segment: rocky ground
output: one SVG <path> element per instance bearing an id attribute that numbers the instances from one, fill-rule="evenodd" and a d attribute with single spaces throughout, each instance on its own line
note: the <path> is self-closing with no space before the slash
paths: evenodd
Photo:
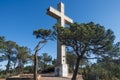
<path id="1" fill-rule="evenodd" d="M 56 77 L 42 77 L 42 79 L 40 80 L 71 80 L 67 78 Z M 0 79 L 1 80 L 7 80 L 5 79 Z"/>
<path id="2" fill-rule="evenodd" d="M 42 80 L 70 80 L 70 77 L 65 78 L 67 77 L 56 77 L 55 78 L 54 73 L 49 73 L 47 74 L 42 74 L 41 77 L 42 75 Z"/>
<path id="3" fill-rule="evenodd" d="M 72 80 L 70 78 L 66 78 L 56 77 L 42 77 L 42 80 Z"/>
<path id="4" fill-rule="evenodd" d="M 47 74 L 43 75 L 42 76 L 42 80 L 71 80 L 72 74 L 71 74 L 67 77 L 55 77 L 51 75 L 52 76 L 49 76 L 50 74 L 45 75 Z M 78 75 L 77 80 L 83 80 L 81 75 Z"/>

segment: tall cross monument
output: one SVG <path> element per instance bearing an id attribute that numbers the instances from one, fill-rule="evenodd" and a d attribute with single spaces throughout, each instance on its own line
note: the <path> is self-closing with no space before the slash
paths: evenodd
<path id="1" fill-rule="evenodd" d="M 57 66 L 55 68 L 55 74 L 56 76 L 67 77 L 68 75 L 68 65 L 66 63 L 66 46 L 65 45 L 61 45 L 59 40 L 57 40 Z M 65 27 L 65 24 L 69 24 L 73 23 L 73 20 L 69 18 L 69 17 L 65 15 L 64 6 L 64 5 L 61 1 L 58 5 L 58 7 L 59 8 L 55 9 L 54 8 L 50 6 L 47 11 L 47 14 L 51 16 L 56 19 L 57 19 L 57 23 L 61 25 L 63 27 Z"/>

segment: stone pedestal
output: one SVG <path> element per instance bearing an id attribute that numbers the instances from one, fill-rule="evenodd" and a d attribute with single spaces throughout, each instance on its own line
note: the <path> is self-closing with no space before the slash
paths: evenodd
<path id="1" fill-rule="evenodd" d="M 55 67 L 55 76 L 66 77 L 67 77 L 69 72 L 68 71 L 68 65 L 66 64 L 62 64 L 60 65 Z"/>

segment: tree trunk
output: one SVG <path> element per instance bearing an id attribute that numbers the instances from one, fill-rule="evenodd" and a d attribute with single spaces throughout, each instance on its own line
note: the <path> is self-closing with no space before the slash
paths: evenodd
<path id="1" fill-rule="evenodd" d="M 77 72 L 78 74 L 79 65 L 81 57 L 77 57 L 77 59 L 74 71 L 73 75 L 71 80 L 76 80 Z"/>
<path id="2" fill-rule="evenodd" d="M 20 59 L 17 61 L 19 61 L 18 64 L 18 72 L 20 75 Z"/>
<path id="3" fill-rule="evenodd" d="M 8 62 L 6 68 L 6 73 L 8 73 L 10 66 L 10 56 L 8 54 Z"/>
<path id="4" fill-rule="evenodd" d="M 34 80 L 37 80 L 37 76 L 38 64 L 37 51 L 37 49 L 34 56 Z"/>

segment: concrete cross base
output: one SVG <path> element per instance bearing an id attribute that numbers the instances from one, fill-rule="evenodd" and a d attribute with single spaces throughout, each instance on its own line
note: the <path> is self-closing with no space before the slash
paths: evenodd
<path id="1" fill-rule="evenodd" d="M 62 64 L 60 65 L 55 67 L 55 76 L 64 77 L 68 77 L 68 72 L 69 74 L 68 69 L 68 64 Z"/>

